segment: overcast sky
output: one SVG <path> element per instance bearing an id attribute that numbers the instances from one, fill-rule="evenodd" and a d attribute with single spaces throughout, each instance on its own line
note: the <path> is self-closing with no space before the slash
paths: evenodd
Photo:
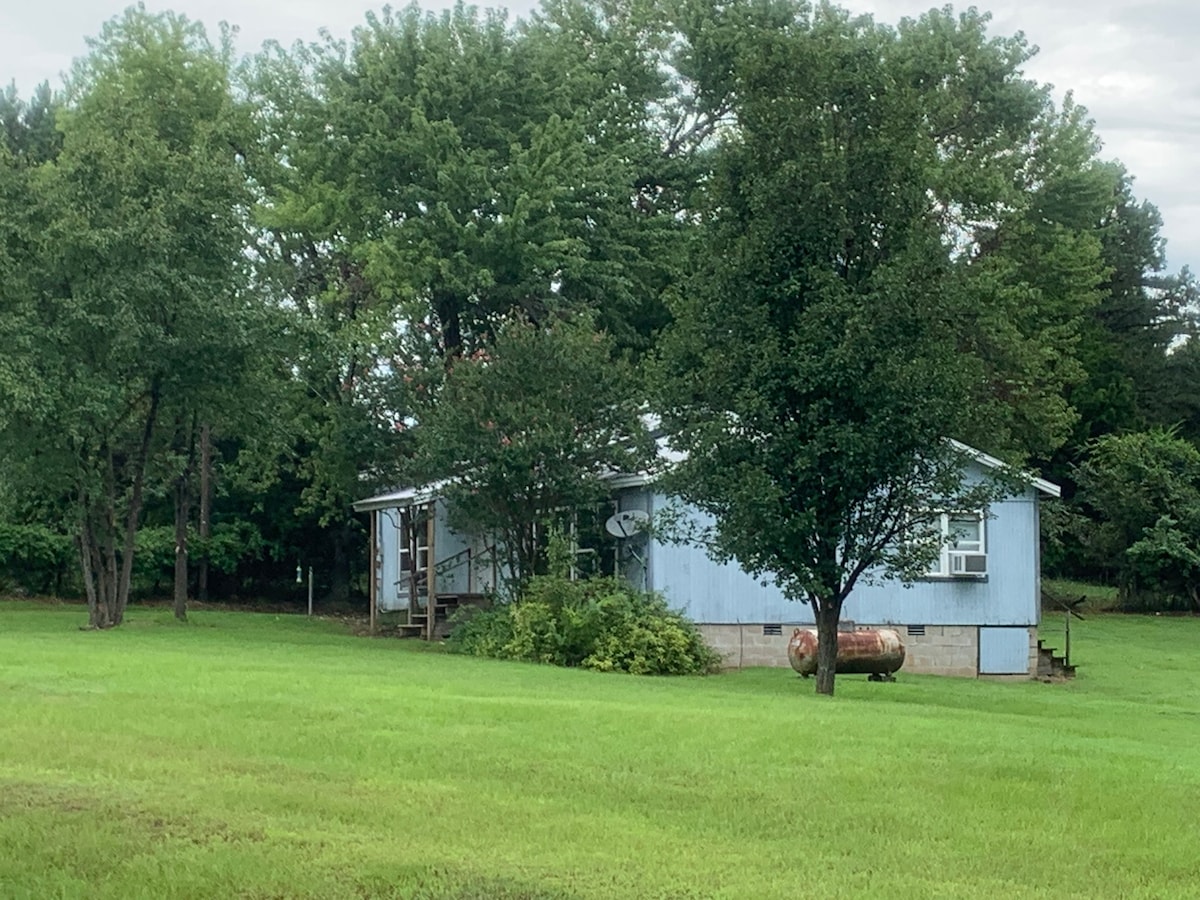
<path id="1" fill-rule="evenodd" d="M 994 32 L 1008 34 L 1021 30 L 1041 51 L 1026 69 L 1031 77 L 1054 84 L 1060 93 L 1070 88 L 1093 115 L 1107 155 L 1120 159 L 1135 176 L 1138 195 L 1157 204 L 1164 216 L 1170 266 L 1200 268 L 1200 155 L 1191 153 L 1193 141 L 1200 137 L 1200 81 L 1191 62 L 1200 33 L 1200 4 L 1193 0 L 998 0 L 976 4 L 994 11 Z M 121 0 L 0 0 L 0 83 L 14 78 L 23 95 L 44 79 L 56 83 L 73 58 L 85 52 L 85 36 L 97 34 L 101 24 L 127 5 Z M 147 0 L 149 9 L 172 8 L 202 21 L 213 30 L 222 19 L 240 27 L 243 50 L 251 51 L 270 38 L 286 44 L 315 38 L 323 27 L 342 37 L 363 20 L 364 11 L 382 5 L 362 0 L 182 0 L 170 3 Z M 941 0 L 843 0 L 843 5 L 891 22 L 939 4 Z M 506 4 L 516 15 L 527 11 L 534 3 L 525 0 Z M 445 7 L 445 2 L 422 0 L 426 8 Z"/>

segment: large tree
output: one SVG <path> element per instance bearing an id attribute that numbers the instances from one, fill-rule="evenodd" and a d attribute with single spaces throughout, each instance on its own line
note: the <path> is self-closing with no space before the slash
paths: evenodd
<path id="1" fill-rule="evenodd" d="M 988 38 L 983 17 L 935 12 L 894 30 L 829 6 L 792 6 L 786 25 L 750 27 L 731 63 L 736 117 L 718 153 L 698 274 L 682 288 L 660 357 L 664 424 L 686 458 L 671 475 L 672 488 L 715 518 L 716 550 L 757 574 L 775 577 L 788 596 L 812 604 L 819 630 L 818 693 L 833 693 L 837 627 L 843 603 L 860 577 L 914 577 L 937 547 L 920 522 L 932 510 L 980 509 L 1001 485 L 966 482 L 964 456 L 947 438 L 993 432 L 992 448 L 1011 457 L 1063 439 L 1071 420 L 1067 409 L 1040 417 L 1032 401 L 1052 395 L 1063 382 L 1054 372 L 1059 340 L 1070 338 L 1102 274 L 1095 244 L 1052 222 L 1039 232 L 1036 200 L 1020 196 L 1027 169 L 1044 172 L 1035 188 L 1052 182 L 1054 159 L 1037 168 L 1039 121 L 1048 111 L 1045 93 L 1019 76 L 1028 52 L 1021 40 Z"/>
<path id="2" fill-rule="evenodd" d="M 214 384 L 224 384 L 252 349 L 237 288 L 245 239 L 247 189 L 237 150 L 243 135 L 229 83 L 230 48 L 210 42 L 202 27 L 178 16 L 133 9 L 107 24 L 73 72 L 59 121 L 62 149 L 29 176 L 29 217 L 38 230 L 25 242 L 24 277 L 0 286 L 9 370 L 21 372 L 20 380 L 0 379 L 6 413 L 0 435 L 8 458 L 27 461 L 26 469 L 47 492 L 70 496 L 92 626 L 119 625 L 129 596 L 136 534 L 150 479 L 161 459 L 160 427 L 165 416 L 186 415 Z"/>
<path id="3" fill-rule="evenodd" d="M 297 336 L 295 366 L 308 396 L 297 417 L 306 424 L 300 475 L 308 483 L 301 512 L 315 511 L 334 531 L 336 545 L 348 547 L 357 527 L 349 505 L 370 483 L 394 479 L 396 462 L 412 449 L 396 426 L 409 413 L 402 375 L 444 368 L 490 345 L 501 322 L 513 314 L 544 323 L 561 311 L 585 309 L 628 352 L 643 352 L 667 317 L 660 297 L 677 264 L 676 242 L 685 229 L 656 188 L 662 147 L 647 123 L 648 105 L 668 87 L 629 16 L 594 3 L 552 3 L 530 23 L 510 23 L 503 14 L 461 6 L 434 16 L 411 7 L 370 17 L 349 41 L 271 50 L 249 67 L 246 79 L 259 106 L 264 138 L 252 166 L 261 192 L 262 268 L 294 316 Z"/>

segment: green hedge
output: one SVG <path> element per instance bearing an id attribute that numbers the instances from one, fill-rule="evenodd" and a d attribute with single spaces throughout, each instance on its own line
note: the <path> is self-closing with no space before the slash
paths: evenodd
<path id="1" fill-rule="evenodd" d="M 465 610 L 454 620 L 449 645 L 453 651 L 473 655 L 647 675 L 681 675 L 714 672 L 721 661 L 688 619 L 669 609 L 661 596 L 634 590 L 618 579 L 602 578 L 575 581 L 555 576 L 532 577 L 520 599 L 498 605 L 488 610 Z"/>

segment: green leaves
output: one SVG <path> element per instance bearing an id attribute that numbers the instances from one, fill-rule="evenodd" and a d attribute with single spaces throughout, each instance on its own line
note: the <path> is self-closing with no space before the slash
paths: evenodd
<path id="1" fill-rule="evenodd" d="M 459 523 L 472 533 L 498 533 L 504 537 L 517 581 L 545 568 L 545 550 L 537 533 L 569 512 L 599 501 L 604 493 L 603 479 L 610 474 L 639 471 L 649 463 L 649 441 L 640 417 L 641 401 L 629 368 L 613 355 L 613 340 L 595 331 L 588 317 L 554 318 L 541 325 L 514 316 L 501 322 L 493 346 L 452 364 L 435 390 L 418 394 L 416 481 L 449 480 L 444 492 Z"/>
<path id="2" fill-rule="evenodd" d="M 626 583 L 610 577 L 575 581 L 558 574 L 533 577 L 523 598 L 485 610 L 477 610 L 455 622 L 449 645 L 454 652 L 611 672 L 615 671 L 644 675 L 704 675 L 717 670 L 721 661 L 689 620 L 669 609 L 663 597 L 632 590 Z"/>
<path id="3" fill-rule="evenodd" d="M 1173 608 L 1200 609 L 1196 593 L 1200 578 L 1200 458 L 1200 449 L 1169 431 L 1157 430 L 1102 437 L 1089 446 L 1090 456 L 1077 470 L 1080 504 L 1099 515 L 1099 521 L 1085 531 L 1085 544 L 1098 565 L 1115 571 L 1123 603 L 1130 608 Z"/>
<path id="4" fill-rule="evenodd" d="M 687 457 L 670 476 L 670 487 L 717 518 L 717 547 L 756 575 L 775 576 L 787 593 L 835 613 L 858 579 L 869 573 L 908 577 L 916 570 L 892 550 L 907 523 L 921 508 L 983 505 L 996 488 L 964 482 L 965 461 L 944 439 L 989 426 L 976 400 L 1012 371 L 963 346 L 964 322 L 986 323 L 990 308 L 970 256 L 954 250 L 958 230 L 988 202 L 1002 206 L 1016 193 L 995 177 L 968 190 L 959 185 L 977 150 L 997 165 L 1013 153 L 1012 129 L 1031 134 L 1040 94 L 1018 78 L 1023 44 L 986 39 L 980 17 L 935 14 L 895 31 L 837 9 L 796 7 L 788 24 L 751 24 L 728 70 L 737 88 L 736 125 L 715 156 L 711 215 L 693 277 L 682 288 L 660 348 L 658 382 L 667 433 Z M 939 212 L 940 205 L 955 209 L 956 225 Z"/>
<path id="5" fill-rule="evenodd" d="M 528 25 L 512 28 L 501 15 L 459 7 L 440 16 L 425 16 L 414 8 L 370 18 L 347 47 L 331 43 L 258 59 L 250 80 L 265 119 L 268 147 L 277 164 L 261 175 L 269 197 L 263 216 L 281 246 L 291 244 L 297 231 L 309 234 L 317 257 L 337 255 L 401 318 L 434 324 L 438 338 L 432 352 L 447 358 L 487 345 L 495 320 L 511 312 L 588 307 L 621 342 L 641 346 L 664 318 L 657 300 L 670 260 L 660 261 L 662 237 L 677 230 L 669 217 L 638 213 L 632 203 L 643 167 L 657 155 L 643 107 L 662 86 L 649 64 L 602 29 L 588 39 L 564 25 L 581 11 L 563 7 Z"/>
<path id="6" fill-rule="evenodd" d="M 214 47 L 201 26 L 173 14 L 152 15 L 137 7 L 108 23 L 74 70 L 61 108 L 54 110 L 62 147 L 48 155 L 45 141 L 16 142 L 30 171 L 13 185 L 10 152 L 0 164 L 4 188 L 23 191 L 25 221 L 7 220 L 21 273 L 1 287 L 10 357 L 0 378 L 0 404 L 10 411 L 0 425 L 0 452 L 17 467 L 35 459 L 24 474 L 50 497 L 72 497 L 71 526 L 79 533 L 94 624 L 118 624 L 128 593 L 134 541 L 147 479 L 170 454 L 157 439 L 160 417 L 210 413 L 228 401 L 257 344 L 256 321 L 245 298 L 246 211 L 251 198 L 236 148 L 246 144 L 246 120 L 231 95 L 228 46 Z M 26 111 L 24 122 L 32 135 L 37 124 Z"/>

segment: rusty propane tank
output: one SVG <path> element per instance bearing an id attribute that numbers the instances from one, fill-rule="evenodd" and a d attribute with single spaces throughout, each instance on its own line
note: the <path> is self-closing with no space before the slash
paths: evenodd
<path id="1" fill-rule="evenodd" d="M 839 632 L 836 665 L 836 674 L 865 674 L 889 677 L 902 666 L 905 658 L 905 647 L 898 632 L 892 629 L 864 630 Z M 787 648 L 789 661 L 793 669 L 802 676 L 809 677 L 817 672 L 818 635 L 814 628 L 796 628 Z"/>

